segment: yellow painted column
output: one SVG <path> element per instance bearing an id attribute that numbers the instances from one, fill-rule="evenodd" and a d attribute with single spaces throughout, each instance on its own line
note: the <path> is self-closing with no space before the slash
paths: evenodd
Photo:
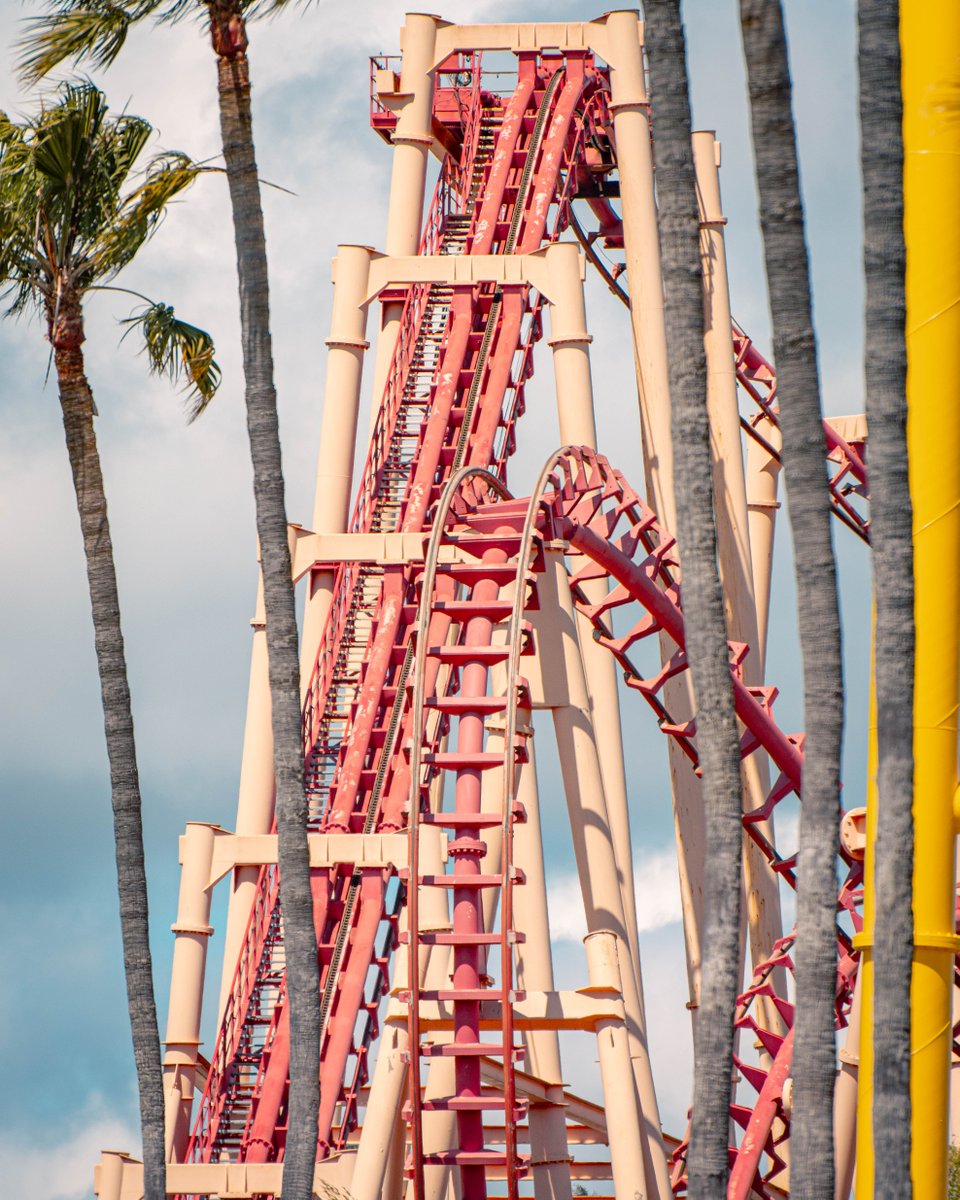
<path id="1" fill-rule="evenodd" d="M 958 627 L 960 600 L 960 221 L 960 6 L 936 0 L 907 0 L 901 7 L 905 231 L 907 254 L 908 447 L 914 518 L 916 649 L 915 686 L 915 851 L 914 896 L 915 948 L 911 1001 L 912 1172 L 915 1196 L 946 1195 L 952 981 L 955 948 L 955 848 L 953 797 L 957 781 Z M 872 1197 L 873 1169 L 871 1148 L 862 1137 L 857 1146 L 871 1161 L 858 1161 L 858 1197 Z M 863 1090 L 859 1118 L 865 1127 L 870 1125 L 870 1088 Z M 873 997 L 863 993 L 865 1012 Z"/>
<path id="2" fill-rule="evenodd" d="M 904 193 L 907 258 L 908 448 L 914 517 L 916 648 L 915 689 L 915 864 L 914 881 L 915 956 L 912 983 L 912 1170 L 916 1196 L 945 1195 L 951 1031 L 952 978 L 955 949 L 955 842 L 952 801 L 957 781 L 958 623 L 960 616 L 960 221 L 960 6 L 935 0 L 910 0 L 902 6 L 901 30 L 904 113 Z"/>

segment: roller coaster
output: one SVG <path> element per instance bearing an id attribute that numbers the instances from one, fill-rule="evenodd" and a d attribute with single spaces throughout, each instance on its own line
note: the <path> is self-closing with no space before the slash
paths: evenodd
<path id="1" fill-rule="evenodd" d="M 583 23 L 459 25 L 421 14 L 406 17 L 399 58 L 372 59 L 370 123 L 393 155 L 385 253 L 354 245 L 337 250 L 313 525 L 291 527 L 294 573 L 307 586 L 302 635 L 303 731 L 322 1027 L 316 1191 L 364 1200 L 484 1200 L 488 1197 L 684 1196 L 688 1129 L 662 1130 L 648 1046 L 620 713 L 658 723 L 670 761 L 691 1022 L 699 1001 L 705 837 L 677 546 L 664 325 L 642 22 L 625 10 Z M 794 931 L 783 926 L 780 897 L 796 886 L 796 855 L 777 816 L 799 800 L 804 735 L 781 729 L 764 667 L 780 456 L 776 371 L 729 314 L 716 139 L 698 132 L 693 141 L 700 199 L 720 566 L 731 638 L 730 665 L 741 737 L 746 888 L 743 992 L 736 1003 L 737 1077 L 731 1095 L 730 1200 L 768 1200 L 789 1194 Z M 170 1193 L 184 1197 L 280 1194 L 290 1061 L 262 603 L 254 620 L 249 706 L 235 831 L 192 822 L 180 842 L 182 873 L 164 1064 Z M 638 492 L 598 449 L 583 282 L 592 270 L 623 303 L 623 343 L 635 356 L 645 478 Z M 587 930 L 577 990 L 555 987 L 533 725 L 535 711 L 553 721 Z M 856 1049 L 865 836 L 863 809 L 848 811 L 838 852 L 836 1022 L 840 1043 Z M 539 345 L 549 347 L 562 443 L 527 496 L 511 491 L 509 468 Z M 865 422 L 854 416 L 823 424 L 837 537 L 869 540 Z M 221 880 L 230 892 L 215 1044 L 207 1058 L 199 1052 L 212 890 Z M 837 1170 L 849 1193 L 853 1159 L 856 1068 L 842 1064 L 837 1089 Z M 143 1175 L 132 1157 L 105 1151 L 96 1173 L 99 1200 L 135 1198 Z M 354 488 L 353 465 L 370 313 L 376 316 L 369 449 Z M 598 1060 L 598 1084 L 591 1099 L 564 1084 L 561 1051 Z M 426 201 L 431 158 L 440 165 L 436 189 Z"/>

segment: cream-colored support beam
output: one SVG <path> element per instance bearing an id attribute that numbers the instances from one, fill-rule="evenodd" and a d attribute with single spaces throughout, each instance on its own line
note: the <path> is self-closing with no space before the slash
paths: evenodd
<path id="1" fill-rule="evenodd" d="M 569 51 L 593 50 L 610 65 L 616 63 L 624 49 L 618 40 L 625 30 L 610 20 L 620 13 L 609 13 L 597 19 L 586 22 L 554 22 L 469 24 L 459 25 L 439 22 L 435 46 L 435 64 L 439 63 L 448 56 L 459 51 L 476 50 L 524 51 L 550 49 Z M 627 13 L 634 18 L 632 25 L 626 27 L 626 34 L 641 45 L 644 25 L 636 19 L 636 9 Z"/>
<path id="2" fill-rule="evenodd" d="M 349 517 L 364 354 L 369 345 L 366 339 L 367 309 L 366 296 L 373 250 L 364 246 L 340 245 L 334 264 L 334 291 L 330 335 L 326 341 L 327 358 L 322 421 L 316 475 L 313 527 L 317 534 L 345 534 Z M 311 572 L 305 604 L 301 640 L 301 697 L 309 686 L 332 594 L 333 572 L 327 569 Z"/>
<path id="3" fill-rule="evenodd" d="M 587 331 L 581 255 L 574 243 L 557 243 L 547 249 L 545 256 L 551 287 L 550 319 L 551 329 L 548 341 L 552 351 L 561 443 L 598 448 L 589 347 L 592 338 Z M 632 963 L 640 962 L 628 795 L 626 785 L 616 665 L 611 653 L 594 641 L 589 623 L 578 614 L 577 623 L 615 850 Z M 600 579 L 586 582 L 583 589 L 589 603 L 601 603 L 608 591 L 607 581 Z"/>
<path id="4" fill-rule="evenodd" d="M 834 1110 L 835 1178 L 834 1200 L 848 1200 L 854 1180 L 856 1150 L 857 1098 L 859 1067 L 859 1049 L 861 1005 L 861 987 L 858 977 L 848 1022 L 844 1046 L 839 1053 L 839 1064 L 835 1086 Z"/>
<path id="5" fill-rule="evenodd" d="M 641 41 L 636 11 L 616 11 L 605 16 L 606 32 L 614 56 L 610 62 L 611 100 L 621 196 L 625 257 L 630 295 L 647 497 L 663 525 L 673 532 L 676 528 L 670 399 L 659 241 L 654 185 L 649 104 L 644 78 Z M 691 1011 L 694 1019 L 699 1002 L 705 837 L 699 784 L 679 746 L 671 739 L 667 749 L 673 799 Z M 681 724 L 693 716 L 693 699 L 687 675 L 667 683 L 664 699 L 674 720 Z M 661 654 L 665 661 L 676 649 L 669 640 L 661 636 Z"/>
<path id="6" fill-rule="evenodd" d="M 354 865 L 367 868 L 390 867 L 400 870 L 407 867 L 409 859 L 409 840 L 406 833 L 381 834 L 339 833 L 307 835 L 311 869 L 326 869 L 341 865 Z M 240 866 L 259 867 L 278 863 L 277 834 L 249 835 L 233 834 L 214 827 L 215 837 L 207 886 L 212 886 L 230 871 Z M 421 833 L 421 873 L 432 873 L 433 863 L 445 861 L 447 856 L 447 836 L 437 826 L 425 826 Z"/>
<path id="7" fill-rule="evenodd" d="M 408 1069 L 403 1060 L 408 1044 L 405 1012 L 396 1010 L 397 1024 L 386 1023 L 380 1039 L 350 1190 L 353 1200 L 380 1200 L 388 1170 L 393 1131 L 400 1116 L 407 1092 Z"/>
<path id="8" fill-rule="evenodd" d="M 324 570 L 346 561 L 392 565 L 422 562 L 425 557 L 425 546 L 429 535 L 397 532 L 383 533 L 314 533 L 294 527 L 297 531 L 293 549 L 292 573 L 295 582 L 312 569 Z"/>
<path id="9" fill-rule="evenodd" d="M 141 1181 L 140 1196 L 142 1196 L 142 1165 L 125 1151 L 102 1150 L 100 1162 L 94 1167 L 94 1191 L 100 1200 L 123 1200 L 124 1192 L 125 1174 L 131 1179 L 138 1170 Z"/>
<path id="10" fill-rule="evenodd" d="M 637 1098 L 642 1116 L 646 1190 L 650 1199 L 667 1200 L 671 1192 L 649 1052 L 639 963 L 628 966 L 631 956 L 611 830 L 569 585 L 561 554 L 548 550 L 546 568 L 540 584 L 541 604 L 556 612 L 556 620 L 543 628 L 544 638 L 539 653 L 563 664 L 571 704 L 553 711 L 564 786 L 584 904 L 588 932 L 612 929 L 621 940 L 618 952 Z"/>
<path id="11" fill-rule="evenodd" d="M 410 949 L 401 947 L 394 958 L 394 974 L 389 1002 L 363 1121 L 363 1127 L 350 1189 L 353 1200 L 397 1200 L 396 1189 L 390 1191 L 391 1148 L 398 1137 L 397 1128 L 403 1124 L 402 1109 L 408 1090 L 408 1068 L 403 1059 L 409 1045 L 406 1008 L 395 997 L 407 988 L 410 976 Z M 443 946 L 423 946 L 420 951 L 417 968 L 421 985 L 429 989 L 439 989 L 446 986 L 451 948 Z M 448 900 L 441 888 L 423 888 L 420 895 L 420 926 L 423 931 L 446 932 L 451 928 Z M 445 840 L 435 838 L 436 827 L 422 826 L 420 833 L 421 874 L 441 874 L 446 856 Z M 450 1080 L 433 1071 L 436 1060 L 431 1063 L 431 1079 L 438 1095 L 446 1095 Z M 405 905 L 400 918 L 400 931 L 405 931 L 409 909 Z M 431 1127 L 425 1134 L 436 1138 L 438 1132 Z M 449 1140 L 432 1148 L 449 1148 Z M 407 842 L 407 834 L 395 835 Z M 440 1136 L 450 1134 L 452 1127 Z"/>
<path id="12" fill-rule="evenodd" d="M 392 287 L 417 283 L 433 283 L 458 286 L 495 282 L 504 286 L 529 284 L 537 289 L 551 303 L 559 289 L 567 287 L 569 264 L 565 258 L 552 255 L 553 245 L 529 254 L 517 255 L 383 255 L 372 252 L 367 293 L 364 300 L 367 304 L 383 291 Z M 585 258 L 577 252 L 576 257 L 580 278 L 584 280 L 586 272 Z"/>
<path id="13" fill-rule="evenodd" d="M 514 858 L 523 865 L 525 884 L 514 889 L 513 904 L 516 926 L 526 934 L 525 941 L 516 947 L 516 981 L 518 990 L 546 994 L 555 991 L 543 851 L 542 827 L 534 742 L 532 736 L 527 742 L 527 761 L 518 767 L 516 798 L 524 808 L 526 819 L 516 825 L 514 833 Z M 563 1107 L 549 1104 L 531 1105 L 529 1112 L 530 1139 L 535 1195 L 546 1200 L 570 1200 L 572 1193 L 569 1170 L 566 1161 L 569 1156 Z M 524 1033 L 527 1071 L 549 1083 L 563 1087 L 558 1036 L 554 1030 L 532 1029 Z M 532 716 L 528 710 L 520 710 L 519 722 L 529 724 Z"/>
<path id="14" fill-rule="evenodd" d="M 398 91 L 382 98 L 386 106 L 397 113 L 397 123 L 392 136 L 392 169 L 385 244 L 387 253 L 393 255 L 416 255 L 420 242 L 428 158 L 434 141 L 432 129 L 432 109 L 437 31 L 445 24 L 435 16 L 408 12 L 401 34 L 402 63 Z M 404 300 L 387 298 L 382 306 L 375 356 L 372 399 L 371 422 L 375 420 L 385 386 L 399 331 Z"/>
<path id="15" fill-rule="evenodd" d="M 622 971 L 618 959 L 616 933 L 597 929 L 584 939 L 586 950 L 591 993 L 597 998 L 608 997 L 606 1003 L 620 1009 L 621 1017 L 613 1015 L 599 1022 L 596 1027 L 598 1052 L 607 1119 L 607 1133 L 616 1195 L 626 1197 L 636 1193 L 637 1184 L 644 1174 L 644 1152 L 641 1115 L 637 1109 L 628 1035 L 622 1014 L 624 1006 L 618 996 L 622 987 Z"/>
<path id="16" fill-rule="evenodd" d="M 728 283 L 719 175 L 720 147 L 712 131 L 698 131 L 692 137 L 701 226 L 701 258 L 704 300 L 704 343 L 707 374 L 707 406 L 710 429 L 719 566 L 729 638 L 751 647 L 743 665 L 744 681 L 751 686 L 763 684 L 764 672 L 757 653 L 758 629 L 749 532 L 749 519 L 744 471 Z M 768 961 L 776 941 L 783 934 L 778 881 L 753 840 L 744 836 L 745 921 L 749 930 L 752 966 Z M 742 763 L 743 807 L 751 812 L 764 805 L 770 786 L 768 762 L 759 750 Z M 763 1008 L 766 1027 L 785 1033 L 782 1021 L 771 1002 Z M 772 838 L 772 821 L 766 835 Z"/>
<path id="17" fill-rule="evenodd" d="M 202 1005 L 208 944 L 213 929 L 210 924 L 211 894 L 208 886 L 217 826 L 190 822 L 180 840 L 181 879 L 176 923 L 172 927 L 175 937 L 171 976 L 163 1069 L 165 1098 L 166 1156 L 169 1162 L 181 1161 L 188 1143 L 200 1038 Z"/>
<path id="18" fill-rule="evenodd" d="M 620 188 L 626 266 L 631 302 L 631 318 L 635 350 L 647 491 L 649 499 L 663 524 L 673 531 L 676 527 L 673 482 L 671 415 L 659 241 L 654 185 L 649 103 L 645 86 L 642 55 L 642 36 L 638 36 L 638 18 L 635 9 L 609 13 L 606 18 L 606 33 L 617 52 L 610 64 L 611 104 Z"/>
<path id="19" fill-rule="evenodd" d="M 283 1163 L 222 1163 L 184 1163 L 167 1165 L 166 1195 L 229 1196 L 233 1200 L 282 1194 Z M 105 1151 L 94 1172 L 94 1191 L 100 1200 L 143 1200 L 143 1164 L 120 1152 Z M 352 1154 L 346 1153 L 317 1163 L 314 1178 L 314 1191 L 317 1196 L 328 1194 L 330 1188 L 344 1190 L 348 1187 L 354 1159 Z"/>
<path id="20" fill-rule="evenodd" d="M 275 798 L 272 723 L 262 573 L 258 566 L 258 586 L 255 615 L 251 622 L 253 633 L 247 703 L 239 783 L 236 827 L 239 834 L 268 834 L 272 824 Z M 218 1008 L 218 1024 L 222 1018 L 233 983 L 242 944 L 256 894 L 258 874 L 253 868 L 240 868 L 234 873 L 226 920 L 220 994 Z"/>

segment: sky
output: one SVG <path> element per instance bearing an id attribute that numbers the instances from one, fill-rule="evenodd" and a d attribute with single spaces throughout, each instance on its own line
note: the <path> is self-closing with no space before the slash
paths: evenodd
<path id="1" fill-rule="evenodd" d="M 35 319 L 0 322 L 0 552 L 4 583 L 0 601 L 6 644 L 0 667 L 0 804 L 5 852 L 0 901 L 5 967 L 0 984 L 0 1018 L 7 1033 L 0 1141 L 0 1176 L 12 1193 L 36 1200 L 78 1200 L 91 1194 L 92 1167 L 102 1146 L 137 1151 L 134 1081 L 120 959 L 106 759 L 81 546 L 47 345 Z M 234 823 L 256 575 L 251 477 L 244 425 L 232 229 L 224 181 L 214 175 L 197 183 L 120 282 L 169 303 L 214 334 L 225 379 L 221 392 L 202 420 L 187 426 L 181 398 L 166 383 L 150 379 L 131 339 L 118 346 L 125 298 L 101 295 L 89 304 L 86 363 L 99 408 L 98 433 L 110 507 L 140 760 L 158 1001 L 163 1025 L 178 881 L 177 839 L 187 819 Z M 331 294 L 329 265 L 338 243 L 383 244 L 390 152 L 367 125 L 369 54 L 396 51 L 404 6 L 391 0 L 355 0 L 349 5 L 314 4 L 253 25 L 249 36 L 260 176 L 282 188 L 264 190 L 278 392 L 289 520 L 309 524 Z M 825 409 L 835 413 L 862 412 L 862 283 L 853 0 L 786 0 Z M 684 972 L 663 739 L 637 696 L 624 708 L 646 999 L 664 1124 L 679 1132 L 690 1093 Z M 685 10 L 695 127 L 715 129 L 723 147 L 722 180 L 733 313 L 763 349 L 770 343 L 735 0 L 686 0 Z M 158 130 L 155 145 L 214 159 L 219 147 L 213 56 L 199 24 L 138 31 L 102 82 L 112 105 L 147 116 Z M 601 450 L 635 483 L 642 484 L 635 388 L 625 313 L 593 280 L 587 296 Z M 838 527 L 848 693 L 844 802 L 858 804 L 863 791 L 869 611 L 867 556 L 852 536 Z M 789 732 L 803 728 L 788 525 L 779 525 L 767 680 L 781 687 L 777 716 Z M 548 853 L 559 986 L 582 986 L 581 915 L 569 899 L 573 868 L 568 830 L 550 822 Z M 525 494 L 557 436 L 547 348 L 543 345 L 509 480 L 516 495 Z M 444 9 L 448 20 L 589 19 L 602 11 L 576 2 L 471 0 Z M 0 106 L 16 119 L 36 103 L 18 87 L 11 46 L 32 3 L 0 0 Z M 538 744 L 544 802 L 558 802 L 558 773 Z M 221 946 L 213 939 L 209 971 L 215 995 Z M 577 1063 L 570 1082 L 588 1088 L 586 1069 Z"/>

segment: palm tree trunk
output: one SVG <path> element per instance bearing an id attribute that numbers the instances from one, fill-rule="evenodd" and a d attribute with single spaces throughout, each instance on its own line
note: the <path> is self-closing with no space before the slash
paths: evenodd
<path id="1" fill-rule="evenodd" d="M 317 948 L 311 895 L 301 725 L 298 642 L 273 371 L 266 248 L 252 129 L 249 71 L 241 7 L 237 0 L 210 4 L 212 40 L 217 53 L 221 130 L 233 214 L 239 283 L 247 423 L 254 474 L 254 490 L 263 575 L 276 782 L 276 805 L 288 1003 L 290 1007 L 290 1086 L 283 1186 L 284 1200 L 311 1200 L 315 1167 L 319 1103 L 320 1012 Z"/>
<path id="2" fill-rule="evenodd" d="M 682 567 L 682 593 L 687 649 L 696 700 L 697 744 L 702 771 L 707 843 L 704 895 L 705 922 L 701 1000 L 696 1032 L 693 1119 L 687 1165 L 691 1200 L 711 1200 L 724 1194 L 728 1170 L 729 1101 L 733 1066 L 733 1016 L 739 988 L 739 917 L 742 844 L 740 758 L 722 597 L 718 573 L 705 365 L 699 219 L 691 143 L 691 124 L 684 36 L 678 0 L 648 0 L 644 5 L 656 133 L 655 154 L 667 330 L 679 549 Z"/>
<path id="3" fill-rule="evenodd" d="M 815 339 L 791 97 L 791 84 L 780 0 L 740 0 L 741 23 L 750 98 L 751 119 L 783 435 L 783 451 L 797 582 L 799 634 L 803 663 L 805 748 L 798 864 L 798 936 L 795 950 L 796 1000 L 791 1195 L 797 1200 L 822 1200 L 834 1193 L 833 1100 L 835 1069 L 834 1003 L 836 980 L 836 857 L 838 842 L 840 763 L 843 721 L 841 637 Z"/>
<path id="4" fill-rule="evenodd" d="M 876 1150 L 876 1196 L 888 1200 L 907 1200 L 911 1197 L 910 1046 L 910 993 L 913 950 L 913 740 L 914 610 L 912 520 L 906 437 L 905 248 L 903 226 L 903 159 L 898 0 L 859 0 L 859 72 L 865 238 L 866 320 L 865 365 L 871 496 L 871 536 L 875 605 L 875 681 L 878 752 L 878 834 L 875 852 L 874 1139 Z"/>
<path id="5" fill-rule="evenodd" d="M 105 494 L 93 422 L 93 396 L 84 372 L 82 345 L 84 338 L 82 314 L 77 297 L 64 296 L 56 316 L 48 309 L 48 324 L 54 351 L 64 429 L 82 531 L 110 771 L 121 932 L 130 1022 L 139 1092 L 146 1200 L 165 1200 L 164 1100 L 160 1048 L 149 941 L 148 903 L 141 815 L 141 804 L 130 693 L 127 676 L 116 579 Z"/>

